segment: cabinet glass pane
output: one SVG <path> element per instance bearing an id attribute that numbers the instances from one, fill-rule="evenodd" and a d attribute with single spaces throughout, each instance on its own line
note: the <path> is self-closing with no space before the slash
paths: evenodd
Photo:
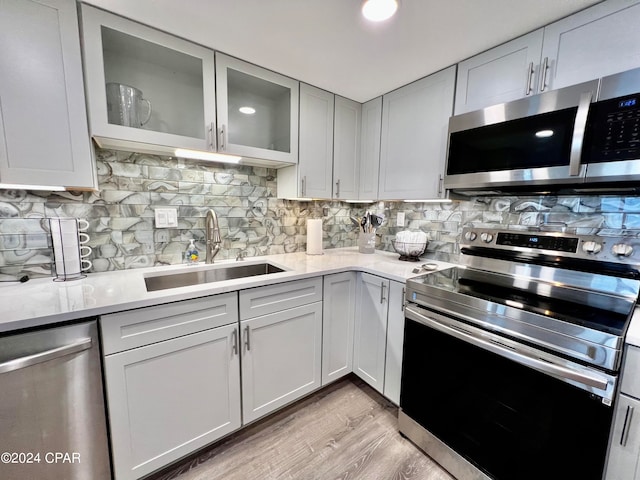
<path id="1" fill-rule="evenodd" d="M 228 108 L 228 142 L 232 144 L 248 146 L 289 153 L 291 151 L 290 124 L 291 92 L 289 88 L 229 68 L 227 72 Z M 240 109 L 246 110 L 242 107 L 249 107 L 253 113 L 243 113 Z"/>
<path id="2" fill-rule="evenodd" d="M 108 123 L 197 138 L 205 139 L 203 80 L 203 64 L 202 59 L 102 26 L 103 53 L 107 99 Z"/>

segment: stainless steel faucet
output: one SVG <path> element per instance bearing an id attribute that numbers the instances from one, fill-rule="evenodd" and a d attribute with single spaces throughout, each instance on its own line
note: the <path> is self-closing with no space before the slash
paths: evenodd
<path id="1" fill-rule="evenodd" d="M 217 215 L 213 209 L 208 209 L 206 216 L 206 255 L 205 262 L 208 264 L 213 263 L 215 255 L 219 252 L 220 249 L 221 239 Z"/>

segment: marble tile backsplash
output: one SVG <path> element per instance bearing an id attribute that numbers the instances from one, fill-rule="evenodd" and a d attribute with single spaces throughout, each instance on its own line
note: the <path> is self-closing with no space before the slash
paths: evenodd
<path id="1" fill-rule="evenodd" d="M 27 274 L 34 276 L 51 276 L 52 256 L 48 220 L 52 217 L 74 217 L 88 219 L 93 272 L 182 263 L 185 249 L 192 238 L 204 256 L 205 212 L 212 207 L 219 215 L 223 244 L 217 259 L 235 258 L 242 251 L 247 257 L 306 250 L 306 218 L 323 218 L 323 245 L 325 249 L 356 245 L 359 230 L 349 217 L 361 217 L 368 210 L 385 216 L 385 221 L 377 233 L 377 249 L 393 251 L 392 241 L 399 230 L 418 229 L 425 231 L 429 238 L 428 252 L 457 256 L 457 241 L 464 225 L 499 225 L 506 228 L 576 231 L 580 233 L 617 234 L 640 234 L 640 198 L 600 196 L 580 197 L 481 197 L 458 200 L 451 203 L 426 203 L 380 202 L 372 205 L 352 204 L 334 201 L 300 202 L 276 198 L 277 169 L 202 163 L 175 158 L 106 150 L 97 150 L 99 190 L 95 192 L 44 192 L 0 189 L 0 280 Z M 158 207 L 176 208 L 178 213 L 178 228 L 155 228 L 154 210 Z M 405 212 L 405 227 L 399 227 L 396 222 L 398 212 Z"/>

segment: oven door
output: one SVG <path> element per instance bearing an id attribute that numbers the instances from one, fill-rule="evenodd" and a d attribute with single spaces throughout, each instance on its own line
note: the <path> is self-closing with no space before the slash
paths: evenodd
<path id="1" fill-rule="evenodd" d="M 576 364 L 430 311 L 409 303 L 406 312 L 400 412 L 425 431 L 418 434 L 410 428 L 403 429 L 407 422 L 400 421 L 400 430 L 429 454 L 460 478 L 489 478 L 511 480 L 579 478 L 583 480 L 602 478 L 613 412 L 611 401 L 615 389 L 616 377 L 592 368 Z M 445 451 L 452 451 L 464 460 L 467 470 L 451 467 L 450 458 L 439 457 L 444 446 Z M 469 475 L 468 467 L 477 472 Z"/>
<path id="2" fill-rule="evenodd" d="M 446 188 L 456 190 L 494 188 L 509 186 L 563 184 L 583 183 L 586 169 L 581 164 L 582 145 L 589 107 L 597 91 L 598 81 L 592 81 L 562 89 L 456 116 L 450 118 L 448 154 L 444 184 Z"/>

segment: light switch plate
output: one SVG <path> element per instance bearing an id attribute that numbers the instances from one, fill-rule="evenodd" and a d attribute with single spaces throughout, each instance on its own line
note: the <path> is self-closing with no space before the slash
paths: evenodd
<path id="1" fill-rule="evenodd" d="M 177 209 L 173 208 L 155 208 L 155 224 L 156 228 L 176 228 L 178 225 L 177 213 Z"/>
<path id="2" fill-rule="evenodd" d="M 404 227 L 405 223 L 405 212 L 398 212 L 397 215 L 397 226 L 400 227 Z"/>

